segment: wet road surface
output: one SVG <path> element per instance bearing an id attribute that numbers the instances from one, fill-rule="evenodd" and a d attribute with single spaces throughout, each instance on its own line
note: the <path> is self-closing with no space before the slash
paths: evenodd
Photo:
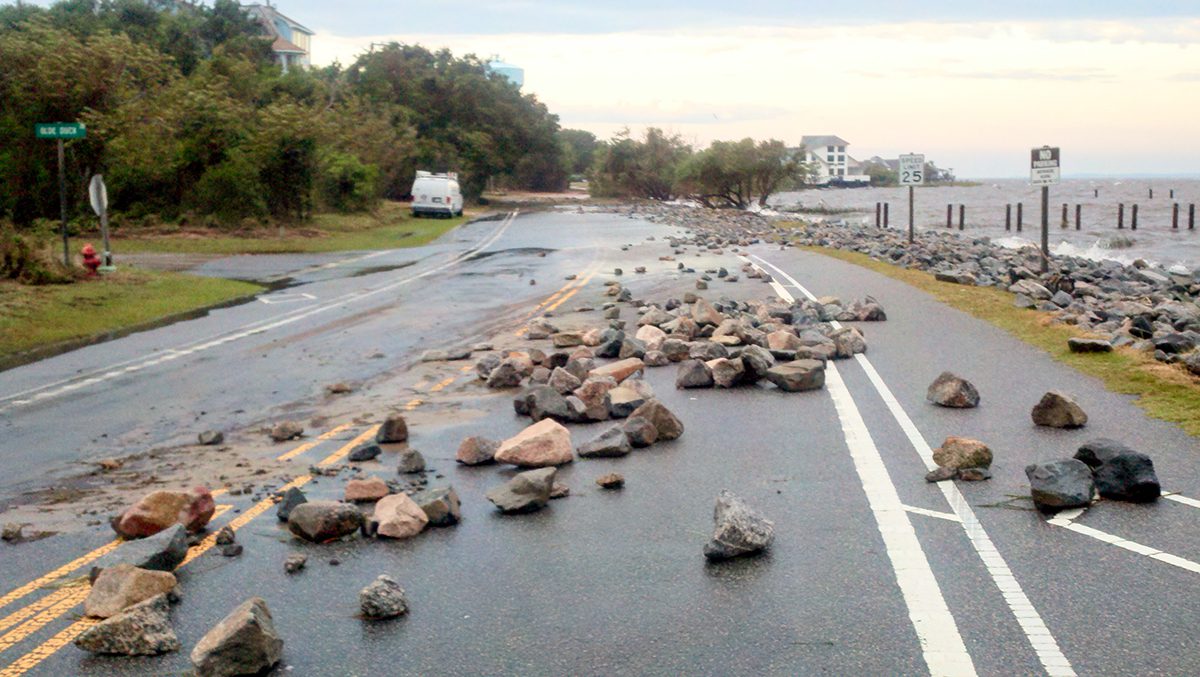
<path id="1" fill-rule="evenodd" d="M 511 392 L 489 392 L 450 362 L 446 384 L 412 409 L 410 443 L 462 498 L 463 523 L 398 542 L 352 540 L 324 547 L 300 543 L 280 528 L 268 501 L 224 494 L 213 528 L 236 519 L 245 554 L 229 560 L 208 549 L 178 571 L 183 599 L 171 615 L 185 651 L 152 659 L 94 658 L 68 644 L 80 628 L 72 590 L 19 587 L 113 540 L 101 526 L 0 550 L 0 674 L 142 675 L 186 672 L 188 649 L 237 603 L 254 594 L 266 598 L 285 643 L 282 667 L 296 674 L 981 674 L 1180 675 L 1200 672 L 1193 629 L 1200 614 L 1200 512 L 1191 504 L 1165 499 L 1149 506 L 1101 502 L 1072 521 L 1050 522 L 1030 508 L 1024 465 L 1069 456 L 1087 439 L 1111 436 L 1153 456 L 1164 490 L 1200 498 L 1193 440 L 1171 425 L 1148 419 L 1129 401 L 1000 331 L 889 278 L 819 255 L 758 245 L 745 252 L 680 258 L 699 268 L 755 263 L 774 275 L 778 284 L 713 282 L 708 297 L 875 296 L 888 311 L 888 322 L 862 324 L 870 351 L 860 359 L 839 361 L 824 390 L 784 395 L 770 387 L 695 391 L 674 390 L 675 368 L 650 369 L 645 379 L 687 426 L 682 438 L 615 460 L 578 460 L 559 471 L 572 494 L 533 516 L 499 516 L 482 494 L 513 474 L 504 468 L 455 466 L 453 453 L 464 436 L 508 437 L 528 422 L 512 415 Z M 416 259 L 410 267 L 358 277 L 317 270 L 318 279 L 283 292 L 311 291 L 319 299 L 381 287 L 466 254 L 461 261 L 410 283 L 268 330 L 27 405 L 14 405 L 10 392 L 69 377 L 84 365 L 153 355 L 174 342 L 284 317 L 262 302 L 98 346 L 0 375 L 6 487 L 25 486 L 48 466 L 111 453 L 89 441 L 100 423 L 164 444 L 194 435 L 199 423 L 180 418 L 201 406 L 228 428 L 271 419 L 277 408 L 316 413 L 322 383 L 353 378 L 384 389 L 419 378 L 410 368 L 421 351 L 510 334 L 573 273 L 588 281 L 557 312 L 602 303 L 602 284 L 619 264 L 635 297 L 658 301 L 691 289 L 693 278 L 658 260 L 673 229 L 605 215 L 543 213 L 465 227 L 425 250 L 402 250 L 361 262 L 376 267 Z M 711 530 L 712 501 L 722 488 L 732 489 L 776 522 L 776 542 L 766 557 L 707 565 L 700 552 Z M 982 483 L 926 484 L 924 455 L 952 433 L 985 440 L 994 450 L 993 479 Z M 356 618 L 358 590 L 384 572 L 407 589 L 411 612 L 397 621 L 368 623 Z M 1049 388 L 1071 392 L 1091 417 L 1083 431 L 1034 428 L 1028 411 Z M 924 402 L 925 387 L 943 370 L 953 370 L 975 383 L 984 400 L 976 410 L 944 410 Z M 371 425 L 337 420 L 350 426 L 291 459 L 298 477 L 311 465 L 336 465 Z M 303 483 L 309 498 L 341 498 L 345 477 L 316 477 Z M 296 576 L 282 573 L 283 558 L 297 551 L 309 554 L 308 568 Z M 602 492 L 592 480 L 614 470 L 627 477 L 622 491 Z M 395 477 L 395 458 L 388 455 L 361 466 L 379 477 Z M 571 426 L 576 445 L 604 429 L 604 425 Z M 603 323 L 595 312 L 576 314 L 594 326 Z M 645 277 L 628 274 L 636 264 L 650 267 Z"/>

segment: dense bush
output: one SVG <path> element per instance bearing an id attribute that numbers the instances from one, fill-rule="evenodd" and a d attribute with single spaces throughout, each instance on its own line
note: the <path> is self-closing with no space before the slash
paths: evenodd
<path id="1" fill-rule="evenodd" d="M 208 168 L 197 183 L 191 199 L 191 207 L 197 212 L 211 214 L 223 223 L 235 224 L 248 217 L 254 218 L 265 216 L 267 211 L 263 188 L 257 168 L 243 155 L 237 154 L 216 165 Z"/>
<path id="2" fill-rule="evenodd" d="M 12 228 L 0 227 L 0 279 L 12 280 L 34 285 L 67 283 L 74 280 L 74 276 L 53 258 L 46 243 L 39 242 L 34 236 L 15 232 Z"/>
<path id="3" fill-rule="evenodd" d="M 320 196 L 325 206 L 340 212 L 351 212 L 367 210 L 371 207 L 377 198 L 378 170 L 372 165 L 363 164 L 356 156 L 345 153 L 331 152 L 323 159 L 318 183 Z"/>

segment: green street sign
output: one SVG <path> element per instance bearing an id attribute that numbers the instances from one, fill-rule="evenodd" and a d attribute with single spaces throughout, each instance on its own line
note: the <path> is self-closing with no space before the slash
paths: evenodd
<path id="1" fill-rule="evenodd" d="M 36 138 L 43 139 L 78 139 L 86 137 L 86 126 L 82 123 L 39 123 L 35 125 L 35 132 Z"/>

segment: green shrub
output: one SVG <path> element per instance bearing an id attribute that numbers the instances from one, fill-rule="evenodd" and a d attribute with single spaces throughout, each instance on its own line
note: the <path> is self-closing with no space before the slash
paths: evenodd
<path id="1" fill-rule="evenodd" d="M 264 216 L 267 210 L 264 193 L 257 168 L 246 158 L 240 155 L 230 157 L 221 163 L 207 169 L 196 184 L 191 201 L 193 208 L 200 213 L 212 215 L 223 224 L 237 224 L 245 216 Z"/>
<path id="2" fill-rule="evenodd" d="M 12 228 L 0 227 L 0 279 L 14 280 L 31 285 L 60 284 L 73 282 L 76 278 L 50 255 L 47 245 L 30 236 L 18 234 Z"/>
<path id="3" fill-rule="evenodd" d="M 374 165 L 364 164 L 355 155 L 338 152 L 331 152 L 326 155 L 322 164 L 318 187 L 321 198 L 325 205 L 337 211 L 345 213 L 370 210 L 374 205 L 378 196 L 378 170 Z"/>

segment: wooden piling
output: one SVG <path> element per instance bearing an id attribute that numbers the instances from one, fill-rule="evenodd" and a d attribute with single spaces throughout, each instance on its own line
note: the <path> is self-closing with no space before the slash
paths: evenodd
<path id="1" fill-rule="evenodd" d="M 1062 207 L 1061 228 L 1067 228 L 1069 224 L 1068 215 L 1068 203 L 1062 203 Z"/>
<path id="2" fill-rule="evenodd" d="M 1005 231 L 1011 231 L 1012 206 L 1010 202 L 1010 204 L 1006 204 L 1005 225 Z"/>
<path id="3" fill-rule="evenodd" d="M 885 202 L 883 204 L 883 218 L 884 228 L 889 227 L 889 203 Z"/>
<path id="4" fill-rule="evenodd" d="M 1081 230 L 1081 204 L 1076 203 L 1075 208 L 1075 230 Z"/>
<path id="5" fill-rule="evenodd" d="M 875 227 L 880 229 L 881 225 L 881 203 L 877 202 L 875 206 Z"/>
<path id="6" fill-rule="evenodd" d="M 1123 202 L 1118 205 L 1118 212 L 1117 229 L 1124 229 L 1124 220 L 1125 206 Z"/>
<path id="7" fill-rule="evenodd" d="M 960 231 L 964 230 L 965 218 L 965 205 L 961 204 L 959 206 L 959 219 L 958 228 Z"/>
<path id="8" fill-rule="evenodd" d="M 953 210 L 952 204 L 947 204 L 946 217 L 946 225 L 947 229 L 952 227 L 952 208 Z"/>
<path id="9" fill-rule="evenodd" d="M 1179 203 L 1173 203 L 1172 218 L 1172 230 L 1178 230 L 1179 214 Z"/>
<path id="10" fill-rule="evenodd" d="M 1188 219 L 1188 230 L 1194 230 L 1195 224 L 1195 203 L 1189 204 Z"/>
<path id="11" fill-rule="evenodd" d="M 1131 210 L 1131 230 L 1136 230 L 1138 222 L 1138 204 L 1133 204 Z"/>
<path id="12" fill-rule="evenodd" d="M 1018 201 L 1017 206 L 1017 232 L 1021 232 L 1023 225 L 1023 203 Z"/>

